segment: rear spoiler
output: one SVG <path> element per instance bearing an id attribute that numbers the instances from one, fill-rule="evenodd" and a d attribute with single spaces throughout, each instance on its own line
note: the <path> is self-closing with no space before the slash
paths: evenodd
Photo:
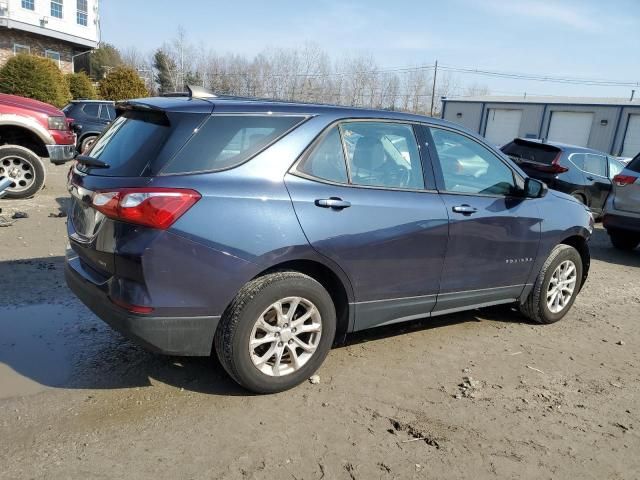
<path id="1" fill-rule="evenodd" d="M 560 148 L 553 145 L 548 144 L 543 141 L 535 141 L 528 139 L 520 138 L 516 138 L 511 142 L 517 145 L 533 147 L 542 150 L 550 152 L 560 152 L 561 150 Z"/>

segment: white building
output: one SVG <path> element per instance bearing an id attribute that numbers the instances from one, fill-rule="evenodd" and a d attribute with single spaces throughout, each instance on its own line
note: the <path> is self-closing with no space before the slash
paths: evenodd
<path id="1" fill-rule="evenodd" d="M 20 53 L 26 53 L 48 57 L 56 61 L 65 73 L 72 72 L 74 61 L 81 54 L 97 47 L 100 38 L 98 0 L 0 0 L 0 66 L 13 56 Z"/>

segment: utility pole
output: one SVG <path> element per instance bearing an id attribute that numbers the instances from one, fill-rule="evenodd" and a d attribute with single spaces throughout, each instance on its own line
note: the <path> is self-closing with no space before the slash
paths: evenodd
<path id="1" fill-rule="evenodd" d="M 434 108 L 435 90 L 436 86 L 438 63 L 438 62 L 436 58 L 434 69 L 434 73 L 432 89 L 431 101 L 430 116 L 432 116 L 433 118 Z"/>

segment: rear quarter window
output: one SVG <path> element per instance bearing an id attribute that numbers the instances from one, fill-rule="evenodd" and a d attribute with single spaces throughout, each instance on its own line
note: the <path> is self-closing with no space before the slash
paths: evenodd
<path id="1" fill-rule="evenodd" d="M 223 170 L 234 167 L 246 161 L 305 120 L 304 116 L 248 115 L 239 114 L 235 115 L 213 114 L 192 138 L 167 165 L 160 173 L 165 174 L 188 173 L 194 172 Z"/>

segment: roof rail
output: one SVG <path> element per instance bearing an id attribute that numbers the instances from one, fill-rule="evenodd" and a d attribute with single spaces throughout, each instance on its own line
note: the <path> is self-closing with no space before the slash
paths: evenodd
<path id="1" fill-rule="evenodd" d="M 217 98 L 217 96 L 211 91 L 203 87 L 198 86 L 194 85 L 187 85 L 187 89 L 188 91 L 189 97 L 194 98 L 206 99 L 207 98 Z"/>

